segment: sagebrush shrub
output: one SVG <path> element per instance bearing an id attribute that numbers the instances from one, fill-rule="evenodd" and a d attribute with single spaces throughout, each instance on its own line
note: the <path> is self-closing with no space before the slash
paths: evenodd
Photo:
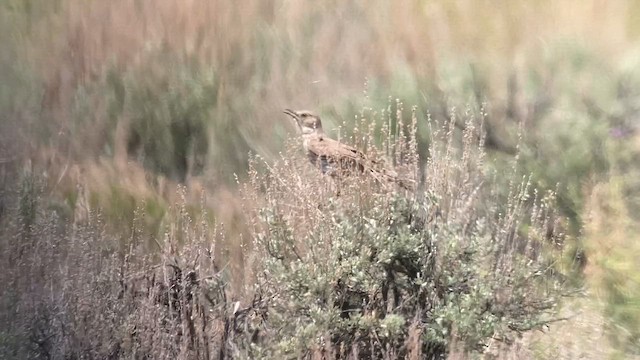
<path id="1" fill-rule="evenodd" d="M 337 179 L 320 176 L 318 171 L 300 161 L 302 157 L 292 148 L 278 163 L 259 169 L 264 162 L 255 158 L 247 195 L 257 206 L 254 227 L 255 252 L 259 254 L 257 291 L 270 299 L 261 342 L 257 343 L 260 353 L 275 357 L 307 357 L 314 354 L 322 357 L 365 358 L 419 356 L 443 358 L 454 340 L 461 341 L 467 351 L 483 351 L 492 338 L 507 341 L 515 334 L 541 326 L 548 322 L 562 292 L 561 284 L 551 274 L 552 248 L 563 241 L 553 211 L 553 192 L 539 198 L 525 179 L 513 179 L 507 203 L 503 205 L 491 187 L 491 178 L 485 174 L 483 140 L 474 118 L 468 117 L 462 134 L 455 134 L 454 117 L 445 127 L 433 127 L 429 158 L 424 169 L 426 174 L 418 191 L 409 193 L 389 184 L 381 184 L 363 174 Z M 419 173 L 415 141 L 404 129 L 398 109 L 398 134 L 380 148 L 393 150 L 388 155 L 407 176 Z M 370 132 L 362 143 L 368 145 L 370 153 L 385 153 L 375 148 L 376 136 Z M 415 342 L 408 330 L 419 333 L 420 342 Z M 415 137 L 415 116 L 408 132 Z"/>

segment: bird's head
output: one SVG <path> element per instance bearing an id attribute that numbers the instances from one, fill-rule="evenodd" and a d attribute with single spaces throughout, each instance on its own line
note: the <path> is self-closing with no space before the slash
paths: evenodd
<path id="1" fill-rule="evenodd" d="M 323 133 L 322 124 L 319 116 L 312 113 L 312 112 L 305 110 L 294 111 L 289 109 L 285 109 L 284 112 L 295 120 L 298 127 L 303 135 L 307 134 L 311 134 L 315 133 L 319 134 Z"/>

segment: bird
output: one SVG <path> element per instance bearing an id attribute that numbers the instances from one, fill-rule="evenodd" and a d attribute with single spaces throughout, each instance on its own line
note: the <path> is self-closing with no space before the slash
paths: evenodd
<path id="1" fill-rule="evenodd" d="M 360 150 L 326 136 L 319 116 L 308 110 L 297 110 L 285 109 L 284 113 L 291 117 L 295 121 L 303 140 L 303 146 L 311 163 L 319 168 L 322 173 L 335 178 L 356 171 L 360 173 L 368 173 L 379 181 L 395 182 L 406 190 L 413 190 L 412 180 L 401 179 L 395 171 L 389 168 L 379 160 L 370 157 Z"/>

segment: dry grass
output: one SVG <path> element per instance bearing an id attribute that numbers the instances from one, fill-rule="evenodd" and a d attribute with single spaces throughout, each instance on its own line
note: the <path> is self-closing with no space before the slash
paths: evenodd
<path id="1" fill-rule="evenodd" d="M 219 296 L 224 287 L 214 251 L 216 242 L 209 235 L 204 218 L 192 226 L 185 223 L 191 221 L 184 208 L 178 208 L 162 239 L 159 262 L 152 254 L 158 251 L 149 248 L 135 225 L 127 246 L 105 234 L 99 213 L 67 229 L 53 213 L 37 209 L 39 213 L 28 228 L 15 229 L 22 224 L 5 223 L 2 237 L 20 236 L 21 243 L 3 243 L 3 262 L 9 266 L 2 278 L 12 296 L 3 297 L 3 323 L 7 325 L 2 332 L 2 352 L 4 358 L 65 358 L 77 356 L 88 358 L 118 358 L 122 356 L 165 358 L 203 358 L 202 351 L 214 351 L 221 340 L 217 335 L 225 325 L 210 317 L 210 312 L 219 312 L 224 319 L 228 300 Z M 136 221 L 142 221 L 144 215 L 138 212 Z"/>
<path id="2" fill-rule="evenodd" d="M 37 160 L 44 147 L 47 158 L 57 158 L 50 172 L 61 172 L 68 165 L 92 163 L 94 173 L 104 164 L 104 179 L 111 178 L 112 169 L 127 169 L 121 165 L 136 155 L 126 148 L 138 107 L 158 107 L 164 102 L 162 81 L 170 86 L 182 86 L 175 74 L 187 63 L 195 78 L 212 71 L 217 92 L 203 101 L 212 105 L 201 113 L 209 146 L 203 171 L 186 171 L 186 185 L 211 189 L 233 182 L 233 174 L 245 171 L 248 149 L 274 160 L 289 129 L 280 112 L 283 107 L 314 108 L 335 115 L 327 120 L 332 128 L 349 119 L 353 106 L 344 102 L 360 93 L 365 79 L 402 88 L 411 87 L 411 81 L 396 79 L 406 69 L 414 79 L 431 79 L 415 88 L 417 102 L 433 102 L 431 109 L 439 119 L 446 117 L 450 103 L 466 105 L 474 95 L 465 90 L 471 86 L 481 102 L 490 98 L 491 114 L 489 122 L 499 141 L 507 143 L 515 121 L 524 121 L 537 132 L 534 106 L 540 99 L 527 92 L 527 69 L 537 69 L 551 92 L 554 75 L 548 68 L 554 42 L 564 38 L 587 42 L 601 54 L 618 58 L 634 40 L 633 11 L 627 1 L 543 3 L 534 6 L 520 1 L 499 8 L 469 1 L 393 4 L 352 1 L 330 5 L 311 5 L 303 2 L 247 1 L 234 5 L 213 1 L 114 1 L 99 3 L 69 0 L 54 6 L 35 6 L 43 14 L 21 25 L 19 13 L 6 12 L 7 19 L 15 21 L 20 41 L 15 59 L 35 73 L 42 86 L 36 93 L 35 110 L 13 118 L 32 145 L 26 154 Z M 148 79 L 157 101 L 139 104 L 129 94 Z M 168 144 L 159 142 L 158 159 L 173 156 Z M 130 182 L 140 183 L 139 171 L 120 171 L 119 176 L 131 176 Z M 158 181 L 149 179 L 146 192 L 174 193 L 154 186 Z M 471 76 L 481 76 L 470 84 L 464 71 L 470 58 Z M 561 116 L 539 125 L 545 129 L 563 120 Z M 62 177 L 68 188 L 78 185 L 74 177 Z M 181 97 L 189 98 L 194 90 L 187 87 Z M 186 156 L 197 162 L 193 149 Z M 118 88 L 126 94 L 119 99 Z"/>
<path id="3" fill-rule="evenodd" d="M 568 320 L 556 324 L 539 332 L 532 333 L 523 338 L 526 348 L 524 352 L 529 358 L 540 359 L 550 358 L 563 359 L 596 359 L 615 358 L 616 354 L 611 350 L 616 348 L 611 344 L 611 337 L 607 330 L 606 323 L 606 318 L 603 314 L 603 304 L 586 297 L 569 300 L 563 306 L 561 312 Z M 630 354 L 628 358 L 633 358 Z"/>
<path id="4" fill-rule="evenodd" d="M 363 82 L 368 78 L 391 79 L 404 66 L 417 78 L 430 77 L 447 95 L 460 93 L 465 85 L 451 62 L 454 57 L 479 59 L 477 66 L 492 77 L 483 92 L 498 112 L 511 95 L 507 84 L 514 73 L 524 73 L 524 67 L 544 67 L 546 46 L 557 39 L 576 38 L 594 45 L 603 53 L 617 55 L 633 40 L 629 37 L 632 19 L 626 20 L 629 3 L 622 1 L 603 3 L 571 1 L 560 4 L 541 3 L 530 7 L 525 1 L 498 8 L 468 1 L 371 5 L 359 0 L 331 5 L 309 5 L 302 2 L 248 1 L 232 5 L 217 1 L 111 1 L 106 4 L 71 0 L 62 2 L 54 15 L 44 18 L 32 27 L 25 44 L 28 60 L 42 77 L 44 85 L 42 105 L 55 121 L 50 124 L 32 124 L 50 126 L 50 133 L 62 135 L 61 143 L 76 148 L 76 152 L 102 153 L 110 120 L 102 112 L 108 105 L 104 96 L 89 94 L 89 103 L 96 117 L 83 126 L 74 121 L 72 112 L 79 93 L 104 79 L 110 70 L 125 74 L 139 67 L 158 67 L 156 56 L 177 58 L 179 62 L 195 62 L 205 69 L 212 69 L 218 78 L 220 91 L 212 101 L 221 105 L 214 112 L 216 128 L 239 127 L 246 143 L 255 151 L 268 154 L 279 148 L 267 140 L 276 136 L 282 139 L 281 109 L 285 107 L 304 108 L 326 107 L 361 91 Z M 516 101 L 520 112 L 526 112 L 527 94 L 523 92 Z M 165 71 L 167 65 L 160 65 L 159 71 Z"/>
<path id="5" fill-rule="evenodd" d="M 412 193 L 363 173 L 336 179 L 322 176 L 299 154 L 298 145 L 273 164 L 256 157 L 244 187 L 244 213 L 251 242 L 237 256 L 226 249 L 225 228 L 213 227 L 203 205 L 196 216 L 189 210 L 185 188 L 179 188 L 177 201 L 164 213 L 158 234 L 147 235 L 148 208 L 135 207 L 126 236 L 113 236 L 100 209 L 87 209 L 84 217 L 74 216 L 70 223 L 44 204 L 42 177 L 24 172 L 19 196 L 1 230 L 3 262 L 9 265 L 1 277 L 12 295 L 3 298 L 2 318 L 9 326 L 0 333 L 2 350 L 7 356 L 41 358 L 177 358 L 181 359 L 238 358 L 399 358 L 441 358 L 448 353 L 480 353 L 493 341 L 510 344 L 514 336 L 551 322 L 557 300 L 567 291 L 554 279 L 559 269 L 548 261 L 564 236 L 552 223 L 552 196 L 528 199 L 529 185 L 515 182 L 503 213 L 497 195 L 482 183 L 483 144 L 474 120 L 469 116 L 465 132 L 458 134 L 453 122 L 443 127 L 434 127 L 430 159 L 419 191 Z M 363 126 L 376 115 L 370 114 L 359 123 L 368 130 L 353 135 L 373 155 L 395 159 L 398 172 L 404 177 L 419 176 L 414 114 L 412 123 L 394 132 Z M 395 115 L 402 119 L 401 103 Z"/>
<path id="6" fill-rule="evenodd" d="M 536 114 L 539 94 L 527 92 L 529 69 L 537 71 L 549 96 L 553 96 L 555 75 L 551 70 L 557 39 L 572 39 L 588 43 L 602 55 L 618 59 L 634 41 L 633 12 L 628 2 L 566 2 L 562 4 L 516 2 L 498 8 L 468 1 L 370 5 L 359 0 L 330 5 L 311 5 L 303 2 L 249 1 L 231 5 L 214 1 L 114 1 L 99 3 L 69 0 L 54 6 L 35 6 L 42 14 L 20 23 L 20 12 L 5 12 L 6 18 L 14 21 L 19 42 L 13 60 L 21 62 L 43 88 L 34 90 L 33 104 L 10 118 L 32 145 L 21 151 L 33 160 L 53 158 L 49 171 L 59 178 L 66 166 L 91 164 L 94 178 L 109 179 L 116 168 L 120 178 L 130 176 L 132 183 L 148 182 L 146 193 L 174 194 L 155 185 L 164 182 L 140 176 L 123 163 L 140 156 L 126 146 L 140 108 L 159 108 L 167 99 L 162 95 L 174 86 L 185 92 L 178 97 L 190 98 L 198 90 L 184 85 L 178 74 L 184 71 L 195 79 L 211 73 L 216 91 L 201 101 L 210 107 L 196 111 L 209 147 L 204 160 L 197 160 L 197 150 L 186 148 L 186 162 L 204 162 L 203 170 L 186 169 L 185 184 L 210 189 L 233 184 L 233 174 L 245 171 L 249 149 L 273 160 L 289 130 L 280 110 L 285 107 L 318 109 L 333 116 L 326 118 L 330 128 L 349 121 L 365 80 L 406 97 L 406 88 L 412 88 L 412 103 L 428 102 L 436 118 L 446 118 L 450 106 L 490 99 L 491 115 L 486 129 L 491 131 L 489 146 L 508 147 L 517 122 L 524 121 L 532 134 L 564 122 L 561 114 L 550 121 L 539 122 Z M 173 144 L 159 139 L 156 159 L 171 158 Z M 152 90 L 152 100 L 141 102 L 132 95 L 147 88 Z M 67 188 L 77 187 L 75 176 L 61 177 Z M 102 193 L 105 186 L 83 185 Z M 591 86 L 587 80 L 577 83 L 581 88 Z M 373 105 L 386 106 L 386 92 L 382 102 Z M 159 138 L 153 132 L 142 136 Z M 104 176 L 96 174 L 104 165 Z M 406 70 L 411 79 L 400 76 Z"/>

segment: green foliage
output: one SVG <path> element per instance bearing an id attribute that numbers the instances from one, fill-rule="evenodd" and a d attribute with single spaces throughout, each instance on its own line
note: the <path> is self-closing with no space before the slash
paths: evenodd
<path id="1" fill-rule="evenodd" d="M 96 140 L 102 147 L 96 150 L 113 156 L 119 146 L 125 147 L 127 156 L 138 161 L 151 171 L 178 181 L 185 181 L 186 177 L 202 173 L 209 153 L 210 139 L 217 101 L 218 81 L 215 74 L 194 62 L 184 63 L 173 54 L 162 51 L 153 51 L 144 64 L 125 71 L 112 68 L 105 72 L 103 79 L 79 87 L 74 97 L 71 135 L 80 137 L 86 133 L 91 133 L 91 127 L 102 126 L 107 136 Z M 96 151 L 95 144 L 85 144 L 92 151 Z M 96 107 L 104 109 L 104 113 L 96 113 Z M 166 72 L 167 67 L 174 70 Z"/>
<path id="2" fill-rule="evenodd" d="M 167 175 L 183 182 L 188 174 L 201 174 L 209 149 L 209 132 L 213 123 L 213 111 L 217 105 L 217 77 L 210 71 L 204 71 L 202 67 L 170 61 L 171 57 L 166 54 L 159 54 L 156 58 L 164 60 L 149 64 L 127 76 L 123 84 L 116 80 L 112 81 L 114 100 L 112 108 L 118 108 L 123 100 L 126 104 L 126 114 L 131 120 L 127 142 L 128 153 L 136 157 L 151 170 Z M 167 73 L 165 68 L 172 68 L 175 70 Z"/>

